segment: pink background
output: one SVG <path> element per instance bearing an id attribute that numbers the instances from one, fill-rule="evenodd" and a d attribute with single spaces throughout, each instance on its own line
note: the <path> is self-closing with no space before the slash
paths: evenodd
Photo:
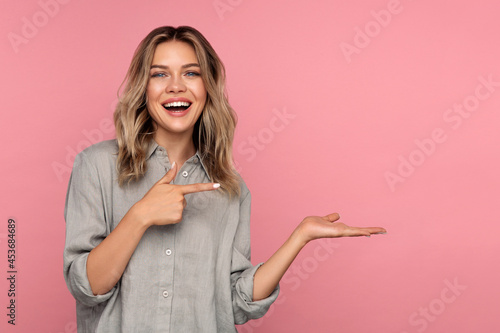
<path id="1" fill-rule="evenodd" d="M 74 154 L 92 143 L 113 137 L 113 127 L 109 127 L 117 92 L 137 44 L 153 28 L 163 25 L 191 25 L 203 32 L 227 65 L 229 99 L 239 115 L 234 151 L 240 170 L 253 194 L 252 229 L 253 263 L 264 261 L 277 249 L 303 217 L 339 211 L 345 223 L 360 226 L 384 226 L 389 234 L 368 238 L 325 240 L 307 245 L 281 283 L 281 296 L 264 318 L 239 328 L 240 332 L 343 332 L 348 333 L 499 332 L 500 297 L 499 238 L 500 156 L 500 84 L 499 1 L 469 1 L 389 0 L 375 1 L 250 1 L 246 0 L 134 1 L 2 0 L 0 7 L 2 95 L 1 129 L 0 332 L 75 332 L 75 304 L 63 281 L 62 262 L 65 228 L 62 210 Z M 7 325 L 7 218 L 14 217 L 17 225 L 17 326 Z"/>

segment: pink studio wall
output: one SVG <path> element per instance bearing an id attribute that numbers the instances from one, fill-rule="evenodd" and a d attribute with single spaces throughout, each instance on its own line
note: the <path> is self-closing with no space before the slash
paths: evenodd
<path id="1" fill-rule="evenodd" d="M 65 229 L 63 212 L 66 190 L 74 155 L 89 144 L 114 137 L 111 119 L 117 92 L 137 43 L 153 28 L 163 25 L 191 25 L 205 33 L 227 66 L 229 98 L 240 117 L 234 147 L 239 169 L 253 194 L 252 239 L 254 264 L 266 260 L 305 216 L 340 212 L 343 222 L 359 226 L 384 226 L 389 234 L 368 238 L 325 240 L 307 245 L 281 283 L 281 296 L 264 318 L 239 327 L 240 332 L 341 332 L 345 333 L 500 332 L 499 248 L 500 144 L 500 42 L 499 3 L 495 1 L 428 1 L 392 0 L 362 1 L 247 1 L 243 0 L 135 1 L 3 0 L 0 6 L 2 86 L 1 140 L 0 311 L 0 332 L 75 332 L 75 304 L 63 281 L 62 263 Z M 8 227 L 9 217 L 16 223 L 16 326 L 9 325 Z"/>

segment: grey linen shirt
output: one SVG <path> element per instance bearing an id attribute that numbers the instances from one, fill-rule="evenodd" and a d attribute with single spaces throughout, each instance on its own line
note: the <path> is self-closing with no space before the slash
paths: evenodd
<path id="1" fill-rule="evenodd" d="M 253 302 L 253 277 L 259 265 L 253 266 L 250 261 L 250 191 L 241 180 L 241 197 L 230 198 L 220 190 L 189 194 L 185 196 L 187 202 L 181 222 L 177 224 L 151 227 L 145 232 L 118 283 L 104 295 L 93 295 L 87 278 L 86 263 L 89 252 L 101 242 L 117 225 L 133 204 L 142 199 L 145 194 L 171 167 L 166 151 L 153 140 L 147 153 L 147 173 L 140 181 L 121 187 L 117 183 L 116 159 L 118 148 L 116 140 L 108 140 L 96 144 L 84 150 L 76 156 L 68 188 L 64 213 L 66 222 L 66 240 L 64 252 L 64 275 L 68 288 L 76 300 L 78 332 L 237 332 L 234 324 L 242 324 L 249 320 L 262 317 L 279 294 L 279 285 L 268 298 Z M 172 184 L 206 183 L 210 180 L 198 153 L 187 160 L 178 172 Z"/>

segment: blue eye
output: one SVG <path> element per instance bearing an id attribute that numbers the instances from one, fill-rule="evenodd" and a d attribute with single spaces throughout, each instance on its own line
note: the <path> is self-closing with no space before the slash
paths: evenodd
<path id="1" fill-rule="evenodd" d="M 152 77 L 154 78 L 155 77 L 163 77 L 166 75 L 163 73 L 155 73 L 150 76 Z"/>
<path id="2" fill-rule="evenodd" d="M 200 76 L 200 74 L 196 72 L 187 72 L 186 75 L 190 77 Z"/>

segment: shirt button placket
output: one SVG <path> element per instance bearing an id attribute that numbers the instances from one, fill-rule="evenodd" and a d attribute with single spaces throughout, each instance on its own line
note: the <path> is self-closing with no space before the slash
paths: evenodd
<path id="1" fill-rule="evenodd" d="M 162 328 L 162 332 L 170 332 L 171 319 L 169 315 L 172 311 L 172 303 L 174 295 L 173 293 L 174 289 L 174 259 L 173 252 L 175 249 L 175 236 L 176 232 L 174 227 L 168 226 L 168 232 L 165 232 L 164 237 L 162 240 L 160 253 L 164 253 L 159 261 L 160 265 L 159 275 L 160 273 L 160 279 L 157 291 L 160 300 L 157 306 L 158 315 L 157 326 Z"/>

